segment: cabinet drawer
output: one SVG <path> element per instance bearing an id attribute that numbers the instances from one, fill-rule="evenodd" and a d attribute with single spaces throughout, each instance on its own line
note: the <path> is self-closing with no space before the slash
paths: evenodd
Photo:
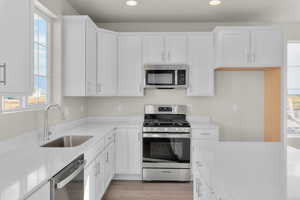
<path id="1" fill-rule="evenodd" d="M 211 140 L 218 140 L 219 138 L 218 134 L 218 130 L 216 129 L 193 129 L 192 132 L 192 139 L 196 139 Z"/>
<path id="2" fill-rule="evenodd" d="M 90 148 L 89 149 L 85 154 L 85 159 L 86 159 L 88 164 L 95 159 L 100 152 L 102 152 L 105 146 L 105 142 L 104 139 L 99 140 L 95 145 L 94 145 Z"/>

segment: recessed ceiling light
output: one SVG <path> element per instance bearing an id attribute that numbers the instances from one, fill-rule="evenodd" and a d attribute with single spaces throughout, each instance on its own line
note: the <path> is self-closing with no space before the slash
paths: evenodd
<path id="1" fill-rule="evenodd" d="M 217 6 L 221 4 L 222 3 L 221 0 L 211 0 L 209 3 L 209 5 L 213 6 Z"/>
<path id="2" fill-rule="evenodd" d="M 135 0 L 128 0 L 127 2 L 126 0 L 126 5 L 129 6 L 137 6 L 138 2 Z"/>

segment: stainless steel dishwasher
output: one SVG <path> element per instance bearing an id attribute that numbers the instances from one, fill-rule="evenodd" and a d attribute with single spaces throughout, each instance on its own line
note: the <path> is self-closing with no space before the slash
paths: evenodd
<path id="1" fill-rule="evenodd" d="M 51 180 L 51 200 L 84 200 L 84 168 L 86 163 L 85 162 L 83 154 L 73 161 L 67 166 L 54 176 Z"/>

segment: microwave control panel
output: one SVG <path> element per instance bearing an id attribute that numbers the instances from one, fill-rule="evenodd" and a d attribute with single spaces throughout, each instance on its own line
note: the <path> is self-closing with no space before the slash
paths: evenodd
<path id="1" fill-rule="evenodd" d="M 178 70 L 177 74 L 178 78 L 177 76 L 177 81 L 178 83 L 176 84 L 181 85 L 186 85 L 186 70 Z"/>

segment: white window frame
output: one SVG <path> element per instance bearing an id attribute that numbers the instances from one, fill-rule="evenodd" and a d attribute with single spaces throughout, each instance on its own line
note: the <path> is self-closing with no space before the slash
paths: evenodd
<path id="1" fill-rule="evenodd" d="M 48 28 L 47 49 L 48 54 L 47 81 L 47 104 L 41 104 L 29 105 L 28 102 L 28 97 L 30 96 L 11 96 L 17 98 L 19 97 L 21 101 L 20 104 L 21 104 L 20 108 L 7 110 L 4 110 L 4 97 L 6 96 L 0 96 L 0 113 L 7 113 L 24 111 L 29 110 L 39 110 L 44 109 L 47 105 L 51 103 L 52 99 L 52 60 L 53 32 L 53 21 L 52 16 L 50 16 L 44 12 L 37 8 L 34 8 L 32 15 L 36 14 L 40 16 L 45 19 L 48 23 Z M 33 38 L 33 40 L 33 49 L 35 42 Z M 33 84 L 34 82 L 34 74 L 33 76 Z M 31 64 L 34 65 L 34 62 Z M 34 71 L 34 67 L 33 65 L 33 69 Z"/>
<path id="2" fill-rule="evenodd" d="M 288 122 L 287 123 L 287 133 L 288 137 L 300 137 L 300 133 L 296 132 L 298 133 L 289 133 L 289 131 Z M 291 40 L 287 41 L 287 47 L 288 49 L 288 45 L 291 44 L 300 44 L 300 40 Z M 288 89 L 287 87 L 287 99 L 290 96 L 299 96 L 294 94 L 289 94 Z M 287 62 L 287 68 L 292 67 L 300 67 L 300 65 L 289 65 Z M 287 57 L 288 55 L 288 50 L 287 52 Z M 286 112 L 288 112 L 287 110 Z M 288 119 L 286 120 L 288 121 Z"/>
<path id="3" fill-rule="evenodd" d="M 36 14 L 40 16 L 45 19 L 48 23 L 48 29 L 47 48 L 48 56 L 47 79 L 47 100 L 47 104 L 41 104 L 29 105 L 28 102 L 28 96 L 24 97 L 25 107 L 25 108 L 34 109 L 38 109 L 43 108 L 46 106 L 51 103 L 52 80 L 52 38 L 53 22 L 52 18 L 40 10 L 36 8 L 35 9 L 33 14 Z"/>

